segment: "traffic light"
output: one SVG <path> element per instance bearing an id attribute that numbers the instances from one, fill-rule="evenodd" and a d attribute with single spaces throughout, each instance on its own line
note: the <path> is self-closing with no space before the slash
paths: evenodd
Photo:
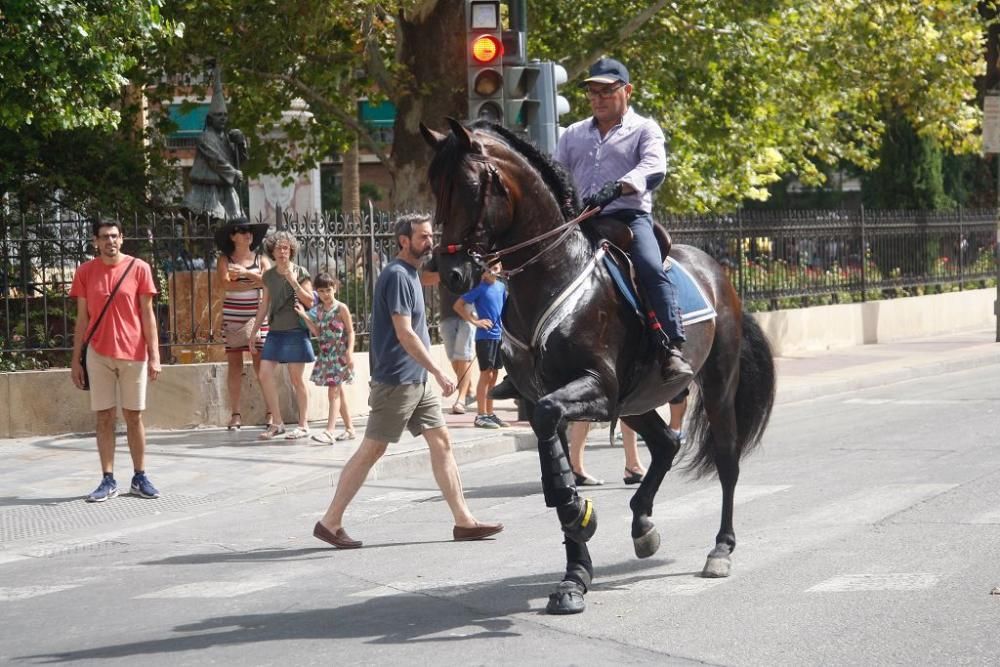
<path id="1" fill-rule="evenodd" d="M 537 123 L 539 108 L 539 100 L 533 96 L 540 70 L 539 64 L 531 63 L 525 65 L 505 66 L 503 70 L 504 90 L 504 126 L 527 139 L 531 139 L 529 129 L 533 125 Z"/>
<path id="2" fill-rule="evenodd" d="M 569 104 L 565 97 L 558 94 L 558 87 L 567 81 L 567 72 L 562 66 L 550 61 L 537 61 L 529 64 L 537 68 L 538 74 L 528 95 L 537 102 L 537 112 L 534 119 L 528 126 L 528 133 L 530 138 L 540 150 L 550 154 L 554 153 L 561 130 L 558 123 L 559 115 L 569 112 Z"/>
<path id="3" fill-rule="evenodd" d="M 483 120 L 502 123 L 504 118 L 503 99 L 504 94 L 502 60 L 504 51 L 500 12 L 500 0 L 466 0 L 466 26 L 468 85 L 468 117 L 470 121 Z"/>

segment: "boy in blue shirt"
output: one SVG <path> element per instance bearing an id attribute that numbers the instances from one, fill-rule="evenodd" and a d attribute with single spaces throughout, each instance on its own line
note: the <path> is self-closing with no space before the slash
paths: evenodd
<path id="1" fill-rule="evenodd" d="M 498 262 L 484 271 L 479 284 L 455 302 L 454 309 L 460 317 L 476 326 L 475 343 L 480 373 L 476 393 L 478 413 L 474 423 L 476 427 L 493 429 L 509 426 L 493 413 L 493 400 L 489 394 L 496 383 L 499 369 L 503 368 L 500 350 L 501 336 L 501 316 L 506 296 L 506 286 L 498 279 L 502 265 Z M 472 304 L 474 308 L 474 315 L 464 304 Z"/>

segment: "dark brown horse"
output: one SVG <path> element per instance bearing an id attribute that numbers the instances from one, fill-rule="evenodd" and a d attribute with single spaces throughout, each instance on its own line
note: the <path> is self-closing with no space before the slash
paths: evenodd
<path id="1" fill-rule="evenodd" d="M 605 250 L 568 221 L 578 213 L 576 195 L 564 172 L 531 146 L 497 125 L 477 124 L 470 130 L 449 118 L 451 131 L 445 135 L 421 126 L 422 133 L 435 152 L 428 174 L 436 200 L 435 224 L 440 225 L 439 267 L 442 279 L 451 291 L 461 294 L 474 286 L 486 262 L 502 255 L 510 293 L 503 314 L 503 356 L 508 379 L 531 410 L 530 422 L 538 441 L 545 504 L 556 509 L 564 535 L 568 569 L 547 604 L 549 613 L 576 613 L 584 610 L 584 599 L 594 571 L 586 543 L 597 528 L 593 502 L 578 495 L 568 461 L 566 421 L 608 421 L 619 417 L 643 437 L 651 454 L 650 469 L 629 504 L 633 514 L 631 533 L 638 558 L 652 556 L 661 541 L 651 519 L 655 494 L 680 450 L 680 442 L 655 410 L 677 394 L 678 388 L 663 386 L 653 340 L 642 321 L 620 296 L 601 257 Z M 773 355 L 759 326 L 743 312 L 739 299 L 719 265 L 705 253 L 689 246 L 674 246 L 669 257 L 687 267 L 714 306 L 718 317 L 687 327 L 684 354 L 696 371 L 697 395 L 690 417 L 690 442 L 695 443 L 690 468 L 701 474 L 717 471 L 723 491 L 721 526 L 703 572 L 704 577 L 728 577 L 735 543 L 733 504 L 741 458 L 759 442 L 773 406 L 775 386 Z"/>

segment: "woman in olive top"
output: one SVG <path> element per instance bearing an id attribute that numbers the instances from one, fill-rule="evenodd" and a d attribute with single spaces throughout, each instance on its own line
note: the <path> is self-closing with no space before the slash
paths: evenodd
<path id="1" fill-rule="evenodd" d="M 269 323 L 269 330 L 261 356 L 260 380 L 268 411 L 275 417 L 275 423 L 268 426 L 259 437 L 263 440 L 270 440 L 284 433 L 286 439 L 298 439 L 308 436 L 307 410 L 308 398 L 304 375 L 305 364 L 313 362 L 315 358 L 308 330 L 295 311 L 294 306 L 297 299 L 307 309 L 312 308 L 314 298 L 311 280 L 307 270 L 292 263 L 300 244 L 293 235 L 285 231 L 278 231 L 265 239 L 265 246 L 275 265 L 263 274 L 263 296 L 259 305 L 251 338 L 255 337 L 265 318 Z M 286 433 L 281 414 L 275 376 L 278 364 L 287 364 L 288 376 L 295 394 L 298 411 L 298 425 Z"/>

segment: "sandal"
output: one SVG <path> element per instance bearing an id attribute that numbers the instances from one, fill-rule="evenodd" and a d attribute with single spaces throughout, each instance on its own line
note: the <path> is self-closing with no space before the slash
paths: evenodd
<path id="1" fill-rule="evenodd" d="M 231 415 L 231 418 L 227 426 L 227 430 L 231 431 L 235 429 L 237 430 L 241 429 L 241 413 L 237 412 L 233 412 Z"/>
<path id="2" fill-rule="evenodd" d="M 627 485 L 634 485 L 639 484 L 643 481 L 645 473 L 642 473 L 636 470 L 631 470 L 626 467 L 623 482 Z"/>
<path id="3" fill-rule="evenodd" d="M 258 437 L 259 440 L 271 440 L 285 432 L 284 426 L 279 426 L 271 423 Z"/>
<path id="4" fill-rule="evenodd" d="M 309 435 L 309 430 L 301 426 L 297 426 L 285 434 L 285 439 L 290 440 L 300 439 L 305 437 Z"/>
<path id="5" fill-rule="evenodd" d="M 339 435 L 334 439 L 337 441 L 347 441 L 355 439 L 356 435 L 354 430 L 347 430 Z"/>
<path id="6" fill-rule="evenodd" d="M 265 414 L 264 419 L 262 423 L 258 424 L 260 426 L 268 427 L 272 426 L 274 422 L 272 413 L 268 411 Z"/>
<path id="7" fill-rule="evenodd" d="M 312 436 L 312 440 L 323 443 L 327 444 L 331 444 L 335 441 L 334 435 L 329 431 L 325 430 L 320 433 Z"/>

